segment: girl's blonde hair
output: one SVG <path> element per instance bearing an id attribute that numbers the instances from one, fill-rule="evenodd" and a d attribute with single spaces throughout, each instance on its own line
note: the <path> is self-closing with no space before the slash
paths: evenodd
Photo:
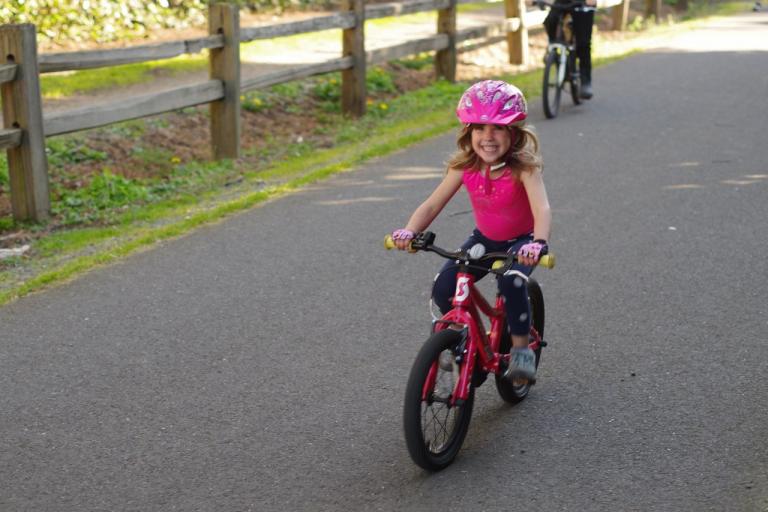
<path id="1" fill-rule="evenodd" d="M 519 177 L 521 173 L 533 171 L 541 168 L 542 164 L 539 146 L 539 141 L 532 126 L 524 124 L 520 125 L 510 125 L 506 127 L 510 132 L 513 142 L 508 151 L 503 158 L 504 162 L 511 168 L 515 176 Z M 480 171 L 483 162 L 473 149 L 471 139 L 473 129 L 479 125 L 467 124 L 460 132 L 457 138 L 457 146 L 459 151 L 453 155 L 447 164 L 449 170 L 463 170 Z"/>

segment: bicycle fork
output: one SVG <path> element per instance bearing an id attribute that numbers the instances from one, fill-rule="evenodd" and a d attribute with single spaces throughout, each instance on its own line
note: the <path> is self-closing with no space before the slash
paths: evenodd
<path id="1" fill-rule="evenodd" d="M 557 52 L 559 62 L 558 69 L 557 84 L 561 88 L 564 82 L 567 64 L 567 58 L 569 49 L 567 45 L 560 43 L 550 43 L 547 48 L 547 53 L 552 52 Z"/>

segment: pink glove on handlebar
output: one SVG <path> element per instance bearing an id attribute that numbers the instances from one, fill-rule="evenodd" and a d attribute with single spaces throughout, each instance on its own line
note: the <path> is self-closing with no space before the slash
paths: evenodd
<path id="1" fill-rule="evenodd" d="M 405 229 L 396 229 L 392 234 L 392 239 L 396 241 L 399 240 L 405 240 L 405 241 L 413 239 L 415 235 L 413 231 Z"/>
<path id="2" fill-rule="evenodd" d="M 542 241 L 534 241 L 526 244 L 522 246 L 518 252 L 518 255 L 527 258 L 532 258 L 537 264 L 541 256 L 548 253 L 548 246 L 546 242 Z"/>

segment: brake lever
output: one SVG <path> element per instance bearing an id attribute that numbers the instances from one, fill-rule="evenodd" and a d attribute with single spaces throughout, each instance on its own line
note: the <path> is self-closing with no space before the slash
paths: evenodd
<path id="1" fill-rule="evenodd" d="M 426 250 L 429 246 L 433 245 L 436 236 L 433 232 L 425 231 L 427 232 L 417 233 L 411 243 L 411 248 L 414 250 Z"/>

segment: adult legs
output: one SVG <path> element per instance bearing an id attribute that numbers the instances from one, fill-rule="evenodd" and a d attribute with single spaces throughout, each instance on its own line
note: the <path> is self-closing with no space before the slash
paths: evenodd
<path id="1" fill-rule="evenodd" d="M 559 20 L 559 14 L 555 14 L 555 12 L 550 10 L 545 19 L 543 23 L 550 42 L 554 40 L 556 36 L 557 25 Z"/>
<path id="2" fill-rule="evenodd" d="M 581 78 L 581 98 L 588 99 L 592 97 L 591 71 L 591 41 L 594 18 L 594 11 L 577 11 L 573 13 L 573 26 L 577 56 L 579 57 Z"/>

